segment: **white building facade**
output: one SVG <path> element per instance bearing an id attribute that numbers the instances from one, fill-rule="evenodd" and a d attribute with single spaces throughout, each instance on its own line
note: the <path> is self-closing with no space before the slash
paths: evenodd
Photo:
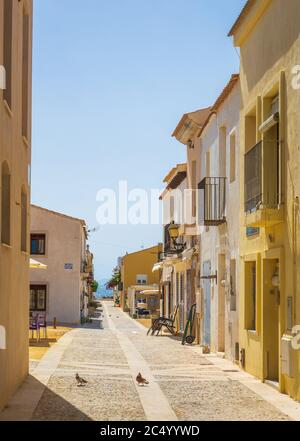
<path id="1" fill-rule="evenodd" d="M 233 75 L 212 108 L 210 115 L 199 135 L 200 149 L 200 179 L 198 189 L 198 220 L 200 227 L 200 250 L 199 275 L 201 322 L 200 327 L 201 343 L 212 351 L 225 353 L 226 357 L 234 361 L 239 359 L 238 297 L 239 277 L 239 172 L 239 144 L 240 87 L 238 75 Z"/>
<path id="2" fill-rule="evenodd" d="M 84 220 L 78 219 L 35 206 L 31 206 L 31 257 L 47 266 L 47 269 L 30 269 L 30 313 L 46 314 L 47 321 L 51 323 L 55 320 L 59 323 L 74 325 L 80 324 L 88 315 L 88 280 L 90 275 L 87 271 L 87 248 L 86 244 L 87 238 L 87 228 Z"/>

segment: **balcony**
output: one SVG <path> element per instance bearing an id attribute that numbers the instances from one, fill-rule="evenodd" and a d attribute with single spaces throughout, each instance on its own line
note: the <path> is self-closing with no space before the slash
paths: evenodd
<path id="1" fill-rule="evenodd" d="M 199 192 L 199 224 L 206 226 L 218 226 L 226 222 L 226 178 L 222 177 L 207 177 L 202 180 L 198 186 Z"/>
<path id="2" fill-rule="evenodd" d="M 82 261 L 80 267 L 81 278 L 83 279 L 87 279 L 89 276 L 89 272 L 87 267 L 87 263 L 86 261 Z"/>
<path id="3" fill-rule="evenodd" d="M 283 221 L 283 208 L 281 202 L 279 179 L 279 164 L 277 144 L 276 141 L 272 142 L 260 142 L 250 149 L 245 155 L 244 195 L 245 201 L 244 209 L 245 213 L 245 226 L 250 227 L 262 227 L 275 225 Z"/>

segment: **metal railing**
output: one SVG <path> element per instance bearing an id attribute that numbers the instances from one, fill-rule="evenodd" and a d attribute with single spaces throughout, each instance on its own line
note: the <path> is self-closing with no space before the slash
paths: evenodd
<path id="1" fill-rule="evenodd" d="M 199 191 L 199 223 L 205 226 L 217 226 L 225 222 L 226 222 L 226 177 L 205 177 L 200 183 L 198 187 Z"/>
<path id="2" fill-rule="evenodd" d="M 256 210 L 260 208 L 277 208 L 280 203 L 279 169 L 279 148 L 278 141 L 274 140 L 265 140 L 258 143 L 249 151 L 245 155 L 245 175 L 244 182 L 245 188 L 244 192 L 245 202 L 245 212 L 248 213 Z"/>
<path id="3" fill-rule="evenodd" d="M 171 240 L 170 236 L 169 231 L 170 224 L 168 224 L 164 226 L 164 253 L 168 253 L 171 249 Z"/>
<path id="4" fill-rule="evenodd" d="M 250 212 L 256 210 L 262 202 L 262 142 L 259 142 L 249 151 L 245 154 L 245 175 L 244 179 L 245 187 L 245 212 Z"/>

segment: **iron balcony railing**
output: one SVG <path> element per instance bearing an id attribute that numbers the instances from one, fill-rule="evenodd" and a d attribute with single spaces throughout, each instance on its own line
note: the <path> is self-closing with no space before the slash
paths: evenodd
<path id="1" fill-rule="evenodd" d="M 170 224 L 168 224 L 164 226 L 164 254 L 168 253 L 171 249 L 171 240 L 170 236 L 169 231 Z"/>
<path id="2" fill-rule="evenodd" d="M 199 191 L 199 221 L 200 225 L 209 226 L 217 226 L 225 222 L 226 222 L 226 177 L 206 177 L 200 182 L 198 187 Z"/>
<path id="3" fill-rule="evenodd" d="M 245 155 L 245 212 L 251 212 L 257 209 L 262 203 L 262 142 L 259 142 L 249 151 Z"/>
<path id="4" fill-rule="evenodd" d="M 245 212 L 247 213 L 252 212 L 260 208 L 277 208 L 280 203 L 279 172 L 278 141 L 266 140 L 258 143 L 245 154 L 245 175 L 244 182 L 245 188 L 244 192 L 245 202 Z"/>

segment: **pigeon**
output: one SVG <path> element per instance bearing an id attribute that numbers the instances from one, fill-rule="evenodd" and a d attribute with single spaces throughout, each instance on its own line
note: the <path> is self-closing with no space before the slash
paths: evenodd
<path id="1" fill-rule="evenodd" d="M 145 379 L 142 377 L 141 373 L 139 373 L 136 378 L 136 380 L 138 384 L 139 385 L 143 385 L 141 386 L 147 385 L 150 383 Z"/>
<path id="2" fill-rule="evenodd" d="M 78 373 L 76 373 L 76 380 L 78 384 L 78 386 L 83 386 L 87 384 L 87 381 L 84 379 L 80 377 Z"/>

